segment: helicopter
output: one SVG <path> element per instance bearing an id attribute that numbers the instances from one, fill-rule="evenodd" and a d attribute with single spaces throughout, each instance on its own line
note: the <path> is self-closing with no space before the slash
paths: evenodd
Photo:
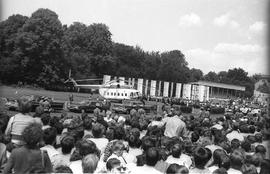
<path id="1" fill-rule="evenodd" d="M 120 79 L 116 79 L 109 81 L 106 82 L 102 84 L 93 84 L 95 85 L 89 84 L 79 84 L 76 82 L 80 81 L 99 80 L 103 80 L 101 79 L 89 79 L 75 80 L 72 78 L 71 77 L 71 72 L 70 70 L 68 80 L 65 81 L 65 83 L 71 82 L 76 88 L 80 89 L 85 89 L 98 90 L 100 95 L 106 99 L 113 100 L 121 100 L 138 99 L 141 95 L 140 91 L 134 88 L 134 86 L 126 83 L 125 80 Z"/>

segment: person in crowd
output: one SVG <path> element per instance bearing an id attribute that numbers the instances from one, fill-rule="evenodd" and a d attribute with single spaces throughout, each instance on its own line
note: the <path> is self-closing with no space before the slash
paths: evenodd
<path id="1" fill-rule="evenodd" d="M 59 165 L 61 166 L 56 167 L 54 171 L 54 173 L 63 173 L 61 174 L 66 173 L 73 173 L 71 169 L 67 166 L 63 165 Z"/>
<path id="2" fill-rule="evenodd" d="M 94 173 L 97 167 L 99 159 L 97 155 L 95 154 L 90 154 L 86 155 L 85 157 L 83 157 L 82 161 L 82 165 L 83 173 Z"/>
<path id="3" fill-rule="evenodd" d="M 93 138 L 92 127 L 92 122 L 93 122 L 91 118 L 88 116 L 86 117 L 84 117 L 83 121 L 84 133 L 84 137 L 89 138 Z"/>
<path id="4" fill-rule="evenodd" d="M 165 126 L 164 136 L 173 137 L 186 137 L 187 132 L 186 128 L 186 124 L 178 117 L 181 116 L 181 112 L 176 110 L 173 110 L 172 115 L 173 116 L 169 116 L 163 119 Z"/>
<path id="5" fill-rule="evenodd" d="M 199 147 L 196 149 L 195 150 L 193 158 L 194 156 L 194 163 L 195 167 L 192 169 L 190 169 L 190 173 L 195 173 L 206 174 L 210 174 L 211 172 L 207 167 L 206 169 L 206 165 L 211 158 L 212 157 L 211 150 L 208 149 L 203 147 Z"/>
<path id="6" fill-rule="evenodd" d="M 41 147 L 41 150 L 47 151 L 51 162 L 54 168 L 55 164 L 55 161 L 57 157 L 58 154 L 59 156 L 59 153 L 54 146 L 56 141 L 56 137 L 57 133 L 55 128 L 48 128 L 43 131 L 44 132 L 43 134 L 43 138 L 45 145 L 46 146 Z"/>
<path id="7" fill-rule="evenodd" d="M 172 163 L 174 164 L 170 164 L 170 165 L 167 169 L 166 174 L 189 174 L 189 171 L 187 167 L 183 165 L 178 165 L 180 164 Z"/>
<path id="8" fill-rule="evenodd" d="M 43 132 L 41 128 L 41 125 L 36 123 L 32 123 L 26 127 L 22 133 L 22 137 L 25 144 L 21 147 L 13 149 L 6 165 L 3 172 L 4 174 L 13 173 L 28 173 L 36 171 L 41 171 L 44 173 L 48 173 L 52 172 L 52 165 L 49 157 L 46 151 L 40 150 L 38 146 L 38 143 L 42 140 Z"/>
<path id="9" fill-rule="evenodd" d="M 231 142 L 233 139 L 237 139 L 241 142 L 244 141 L 244 136 L 240 133 L 239 132 L 239 124 L 238 122 L 234 122 L 232 126 L 232 132 L 231 132 L 226 135 L 227 139 Z"/>
<path id="10" fill-rule="evenodd" d="M 93 125 L 92 130 L 93 138 L 89 138 L 89 140 L 93 141 L 99 149 L 101 152 L 102 155 L 108 143 L 109 142 L 107 138 L 104 137 L 105 128 L 102 124 L 98 123 L 97 123 Z"/>
<path id="11" fill-rule="evenodd" d="M 109 173 L 117 173 L 114 171 L 118 170 L 119 167 L 121 167 L 121 161 L 119 159 L 115 158 L 110 158 L 106 163 L 106 172 Z"/>
<path id="12" fill-rule="evenodd" d="M 67 134 L 63 136 L 61 140 L 61 147 L 58 149 L 57 149 L 59 153 L 55 158 L 55 166 L 53 167 L 57 168 L 57 167 L 62 165 L 64 166 L 68 166 L 70 165 L 70 161 L 71 153 L 73 152 L 75 144 L 75 138 L 70 135 Z"/>
<path id="13" fill-rule="evenodd" d="M 19 108 L 19 113 L 15 115 L 10 118 L 7 126 L 5 132 L 6 135 L 11 137 L 11 142 L 13 147 L 18 147 L 23 145 L 26 143 L 23 141 L 22 134 L 23 130 L 29 125 L 36 122 L 36 119 L 33 118 L 30 114 L 30 113 L 32 109 L 32 103 L 28 96 L 23 96 L 18 100 Z M 38 123 L 42 125 L 42 123 L 40 122 Z"/>
<path id="14" fill-rule="evenodd" d="M 49 126 L 50 120 L 51 118 L 50 113 L 43 113 L 43 115 L 42 113 L 40 117 L 43 124 L 42 129 L 44 130 L 51 127 L 50 124 Z"/>
<path id="15" fill-rule="evenodd" d="M 232 173 L 239 174 L 237 173 L 241 174 L 241 168 L 244 163 L 245 159 L 246 158 L 244 152 L 239 149 L 235 149 L 237 150 L 234 150 L 230 156 L 231 163 L 231 167 L 228 171 L 228 173 Z"/>
<path id="16" fill-rule="evenodd" d="M 182 148 L 180 143 L 175 143 L 177 144 L 174 144 L 171 150 L 171 155 L 167 158 L 166 162 L 170 163 L 171 164 L 175 163 L 181 165 L 183 165 L 189 169 L 192 164 L 192 160 L 190 156 L 187 155 L 182 153 Z"/>

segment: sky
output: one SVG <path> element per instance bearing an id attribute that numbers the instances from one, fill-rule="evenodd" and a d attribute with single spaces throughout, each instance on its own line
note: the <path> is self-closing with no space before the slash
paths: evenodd
<path id="1" fill-rule="evenodd" d="M 70 25 L 74 22 L 81 22 L 87 25 L 94 23 L 105 23 L 111 32 L 113 41 L 133 46 L 139 46 L 146 51 L 156 51 L 163 52 L 177 49 L 184 53 L 190 68 L 194 68 L 201 69 L 205 75 L 210 71 L 219 72 L 234 68 L 243 68 L 250 76 L 256 73 L 264 74 L 268 74 L 267 59 L 267 12 L 268 0 L 0 0 L 1 4 L 1 21 L 6 20 L 10 15 L 19 14 L 29 16 L 39 8 L 47 8 L 57 13 L 62 24 Z"/>

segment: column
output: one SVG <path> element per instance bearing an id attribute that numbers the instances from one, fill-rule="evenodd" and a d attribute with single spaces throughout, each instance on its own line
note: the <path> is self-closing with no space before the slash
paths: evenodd
<path id="1" fill-rule="evenodd" d="M 181 83 L 177 83 L 176 86 L 176 96 L 174 97 L 179 98 L 180 98 L 181 92 Z"/>
<path id="2" fill-rule="evenodd" d="M 139 78 L 138 81 L 138 83 L 137 90 L 140 91 L 141 94 L 143 94 L 143 79 Z"/>
<path id="3" fill-rule="evenodd" d="M 169 82 L 164 82 L 164 86 L 163 95 L 164 97 L 168 97 L 169 86 Z"/>
<path id="4" fill-rule="evenodd" d="M 191 95 L 191 84 L 184 84 L 183 87 L 183 99 L 190 99 Z"/>
<path id="5" fill-rule="evenodd" d="M 155 96 L 156 92 L 156 81 L 155 80 L 151 80 L 150 92 L 150 96 Z"/>
<path id="6" fill-rule="evenodd" d="M 147 97 L 148 93 L 148 80 L 145 80 L 146 84 L 145 82 L 145 94 Z"/>
<path id="7" fill-rule="evenodd" d="M 158 94 L 156 95 L 161 96 L 161 85 L 162 81 L 159 81 L 158 86 Z"/>

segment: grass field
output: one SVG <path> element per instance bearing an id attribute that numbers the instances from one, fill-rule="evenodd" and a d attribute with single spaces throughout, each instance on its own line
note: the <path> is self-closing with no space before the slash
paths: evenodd
<path id="1" fill-rule="evenodd" d="M 86 93 L 82 93 L 72 92 L 74 93 L 68 92 L 62 92 L 52 91 L 40 89 L 19 88 L 8 86 L 0 86 L 0 97 L 3 98 L 10 98 L 15 99 L 21 97 L 19 96 L 28 95 L 36 95 L 47 96 L 53 98 L 54 100 L 61 101 L 67 101 L 69 100 L 68 96 L 71 94 L 73 94 L 74 103 L 75 102 L 77 102 L 88 99 L 90 96 L 91 95 Z M 192 113 L 195 117 L 198 116 L 199 110 L 194 108 Z M 3 100 L 1 100 L 0 104 L 0 108 L 1 110 L 5 110 Z M 9 111 L 8 110 L 8 115 L 13 115 L 17 112 Z M 223 116 L 220 114 L 217 114 L 213 115 L 210 116 L 214 117 L 218 117 Z M 161 106 L 163 104 L 154 102 L 150 102 L 148 103 L 157 104 Z M 91 97 L 98 97 L 98 94 L 96 94 Z M 73 114 L 77 115 L 76 113 L 71 113 L 69 114 Z M 58 115 L 60 113 L 53 113 Z M 191 115 L 189 114 L 183 114 L 186 115 Z"/>

